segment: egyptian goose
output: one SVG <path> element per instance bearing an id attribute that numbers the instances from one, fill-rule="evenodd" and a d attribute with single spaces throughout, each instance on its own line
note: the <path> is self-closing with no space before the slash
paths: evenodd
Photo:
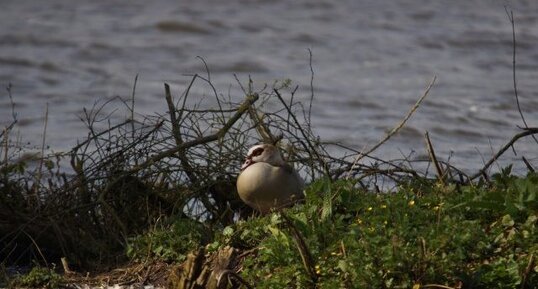
<path id="1" fill-rule="evenodd" d="M 273 145 L 267 144 L 260 144 L 249 149 L 246 159 L 241 168 L 241 172 L 237 180 L 237 190 L 240 197 L 246 204 L 264 214 L 268 213 L 273 209 L 277 209 L 288 206 L 303 198 L 303 192 L 304 182 L 294 168 L 285 162 L 282 158 L 278 148 Z"/>

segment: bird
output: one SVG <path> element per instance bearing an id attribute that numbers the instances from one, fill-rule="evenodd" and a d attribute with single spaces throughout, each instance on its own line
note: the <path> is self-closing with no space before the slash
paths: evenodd
<path id="1" fill-rule="evenodd" d="M 287 207 L 304 198 L 303 187 L 304 189 L 304 182 L 295 169 L 290 165 L 284 161 L 277 147 L 271 144 L 260 144 L 252 147 L 248 150 L 247 156 L 245 161 L 241 167 L 241 171 L 238 177 L 236 185 L 239 196 L 244 203 L 263 214 L 267 214 L 273 210 Z"/>

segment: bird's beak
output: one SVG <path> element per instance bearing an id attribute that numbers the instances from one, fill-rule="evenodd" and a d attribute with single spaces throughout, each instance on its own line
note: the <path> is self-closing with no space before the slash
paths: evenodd
<path id="1" fill-rule="evenodd" d="M 243 163 L 241 167 L 241 171 L 245 170 L 246 168 L 254 163 L 251 158 L 247 158 L 244 163 Z"/>

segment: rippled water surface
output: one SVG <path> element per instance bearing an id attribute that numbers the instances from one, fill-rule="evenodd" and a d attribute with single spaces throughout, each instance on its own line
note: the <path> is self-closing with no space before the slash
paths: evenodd
<path id="1" fill-rule="evenodd" d="M 141 114 L 164 111 L 163 82 L 169 82 L 177 93 L 183 92 L 193 73 L 205 73 L 204 65 L 197 56 L 203 57 L 210 68 L 212 81 L 219 92 L 241 99 L 234 75 L 246 83 L 249 74 L 257 86 L 288 78 L 300 86 L 297 97 L 307 101 L 310 91 L 309 48 L 313 53 L 315 99 L 312 117 L 316 132 L 324 139 L 338 141 L 358 149 L 372 146 L 389 130 L 399 122 L 422 93 L 433 76 L 437 75 L 437 82 L 426 100 L 402 131 L 379 150 L 378 155 L 386 159 L 411 154 L 413 158 L 425 155 L 423 133 L 428 130 L 439 156 L 470 170 L 477 168 L 518 131 L 517 126 L 522 124 L 516 105 L 512 85 L 512 32 L 505 8 L 513 9 L 516 21 L 518 84 L 523 112 L 530 126 L 538 126 L 538 1 L 463 0 L 451 1 L 359 1 L 353 0 L 245 1 L 149 1 L 141 0 L 119 1 L 7 1 L 2 2 L 0 22 L 0 82 L 3 87 L 11 83 L 22 139 L 35 144 L 40 143 L 46 104 L 50 104 L 46 144 L 56 150 L 68 149 L 87 133 L 79 118 L 84 107 L 90 108 L 96 101 L 118 96 L 130 98 L 135 76 L 139 75 L 136 93 L 136 111 Z M 523 140 L 514 147 L 519 155 L 507 154 L 513 160 L 524 155 L 538 166 L 537 143 Z M 11 121 L 11 105 L 5 89 L 0 95 L 0 123 L 3 127 Z M 198 91 L 201 96 L 210 91 Z"/>

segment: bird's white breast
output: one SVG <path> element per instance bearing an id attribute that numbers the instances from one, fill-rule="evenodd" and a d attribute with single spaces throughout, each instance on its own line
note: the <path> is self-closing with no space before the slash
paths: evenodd
<path id="1" fill-rule="evenodd" d="M 250 206 L 255 208 L 264 213 L 268 212 L 272 208 L 278 208 L 302 197 L 302 181 L 294 170 L 290 167 L 273 166 L 267 163 L 260 162 L 251 165 L 241 172 L 237 181 L 237 187 L 240 198 Z"/>

